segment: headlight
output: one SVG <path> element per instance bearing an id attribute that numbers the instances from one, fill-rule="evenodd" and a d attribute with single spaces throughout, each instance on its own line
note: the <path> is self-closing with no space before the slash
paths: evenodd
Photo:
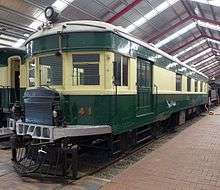
<path id="1" fill-rule="evenodd" d="M 55 119 L 58 115 L 57 111 L 55 110 L 53 110 L 53 116 Z"/>

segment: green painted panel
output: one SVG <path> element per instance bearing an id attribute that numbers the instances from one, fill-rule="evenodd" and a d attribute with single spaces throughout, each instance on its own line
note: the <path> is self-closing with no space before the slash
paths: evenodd
<path id="1" fill-rule="evenodd" d="M 13 88 L 0 88 L 0 107 L 6 108 L 7 109 L 12 106 L 15 102 L 15 89 Z M 25 90 L 25 88 L 20 88 L 20 99 L 19 101 L 23 102 L 23 98 L 22 98 L 24 94 Z"/>
<path id="2" fill-rule="evenodd" d="M 192 107 L 205 104 L 209 101 L 208 100 L 207 95 L 201 95 L 177 94 L 173 95 L 169 94 L 164 94 L 162 95 L 154 95 L 153 99 L 157 101 L 152 102 L 153 110 L 144 112 L 141 117 L 137 112 L 137 95 L 99 96 L 64 96 L 62 100 L 62 108 L 68 124 L 77 125 L 75 124 L 84 125 L 111 125 L 113 129 L 113 133 L 121 133 L 128 130 L 154 122 L 158 120 L 163 120 L 169 117 L 173 113 Z"/>

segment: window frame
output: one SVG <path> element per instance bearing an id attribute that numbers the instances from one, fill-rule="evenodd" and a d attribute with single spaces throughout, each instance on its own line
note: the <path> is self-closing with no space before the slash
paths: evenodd
<path id="1" fill-rule="evenodd" d="M 102 85 L 101 68 L 101 52 L 73 52 L 75 53 L 71 53 L 71 62 L 72 68 L 71 66 L 72 70 L 72 76 L 71 80 L 72 87 L 76 88 L 79 87 L 81 88 L 94 87 L 92 86 L 96 87 L 100 87 Z M 81 65 L 90 63 L 89 64 L 89 65 L 93 64 L 97 64 L 98 63 L 98 69 L 99 73 L 98 84 L 74 84 L 74 63 L 80 64 Z M 73 57 L 78 55 L 98 55 L 99 57 L 99 58 L 98 62 L 93 62 L 95 61 L 87 62 L 89 61 L 79 62 L 74 62 Z M 78 78 L 77 79 L 78 81 Z"/>
<path id="2" fill-rule="evenodd" d="M 195 80 L 194 83 L 194 91 L 197 92 L 198 92 L 198 80 Z"/>
<path id="3" fill-rule="evenodd" d="M 203 81 L 200 81 L 200 92 L 203 92 Z"/>
<path id="4" fill-rule="evenodd" d="M 122 87 L 128 87 L 129 85 L 129 57 L 121 54 L 119 53 L 114 53 L 113 71 L 113 76 L 115 85 Z M 120 81 L 118 81 L 117 82 L 118 76 L 117 77 L 115 76 L 116 74 L 115 75 L 116 71 L 115 68 L 118 69 L 118 66 L 119 64 L 120 66 Z M 124 80 L 124 65 L 126 65 L 127 76 L 126 78 L 128 79 Z M 120 64 L 118 63 L 117 64 L 116 56 L 120 56 Z M 124 62 L 125 59 L 128 60 Z M 117 67 L 115 67 L 116 65 Z M 124 64 L 125 63 L 127 64 Z M 124 83 L 125 82 L 127 83 Z"/>
<path id="5" fill-rule="evenodd" d="M 183 87 L 182 82 L 182 74 L 176 73 L 176 91 L 177 91 L 181 92 L 182 90 L 182 85 Z M 181 86 L 178 86 L 178 82 L 177 78 L 178 80 L 177 76 L 180 76 L 180 82 L 179 85 Z"/>
<path id="6" fill-rule="evenodd" d="M 48 54 L 47 54 L 36 56 L 37 62 L 36 60 L 37 66 L 36 72 L 37 70 L 38 84 L 39 86 L 44 85 L 46 84 L 41 84 L 41 69 L 40 58 L 54 56 L 56 56 L 56 54 L 50 54 L 52 53 Z M 64 75 L 64 63 L 65 65 L 63 54 L 59 55 L 61 57 L 62 63 L 62 71 L 61 84 L 48 84 L 48 86 L 63 86 L 64 84 L 64 79 L 63 81 Z M 52 79 L 52 74 L 51 76 L 51 81 Z"/>
<path id="7" fill-rule="evenodd" d="M 29 88 L 35 87 L 37 86 L 37 82 L 38 78 L 37 73 L 37 61 L 36 57 L 33 57 L 27 60 L 27 77 L 26 75 L 27 79 L 27 87 L 31 87 Z M 34 72 L 34 78 L 33 76 L 34 80 L 34 85 L 30 85 L 30 69 L 31 71 L 30 66 L 31 62 L 33 62 L 35 66 L 34 66 L 33 70 L 34 70 L 33 74 Z"/>
<path id="8" fill-rule="evenodd" d="M 188 77 L 187 78 L 187 92 L 191 92 L 192 90 L 192 78 Z M 189 84 L 190 84 L 190 85 L 189 86 Z"/>

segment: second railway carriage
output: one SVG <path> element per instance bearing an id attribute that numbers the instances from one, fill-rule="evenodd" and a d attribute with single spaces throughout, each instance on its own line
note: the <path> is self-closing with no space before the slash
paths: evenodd
<path id="1" fill-rule="evenodd" d="M 20 101 L 20 99 L 23 95 L 25 90 L 25 80 L 26 80 L 24 68 L 25 68 L 24 63 L 25 54 L 25 50 L 13 48 L 9 48 L 4 47 L 6 48 L 0 48 L 0 119 L 2 123 L 3 119 L 5 124 L 6 119 L 10 113 L 10 109 L 16 101 Z M 20 70 L 24 74 L 20 75 Z"/>
<path id="2" fill-rule="evenodd" d="M 112 150 L 113 143 L 119 143 L 118 147 L 125 149 L 138 141 L 138 135 L 142 134 L 143 139 L 157 130 L 158 126 L 154 124 L 173 118 L 175 121 L 198 111 L 208 102 L 207 89 L 207 76 L 184 64 L 162 51 L 133 37 L 120 28 L 106 23 L 94 21 L 73 21 L 53 25 L 45 27 L 30 37 L 26 42 L 27 56 L 27 77 L 28 87 L 24 95 L 24 118 L 16 123 L 16 137 L 19 142 L 25 142 L 28 135 L 30 144 L 40 144 L 37 152 L 36 147 L 30 152 L 42 153 L 46 161 L 52 153 L 47 142 L 53 143 L 60 148 L 68 144 L 76 145 L 81 148 L 83 144 L 91 145 L 97 139 L 110 139 L 110 143 L 107 143 L 107 149 Z M 27 157 L 32 159 L 38 164 L 34 155 Z M 112 141 L 117 137 L 118 141 Z"/>

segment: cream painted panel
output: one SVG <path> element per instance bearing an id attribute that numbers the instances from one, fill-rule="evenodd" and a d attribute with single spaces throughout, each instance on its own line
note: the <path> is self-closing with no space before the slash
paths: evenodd
<path id="1" fill-rule="evenodd" d="M 63 84 L 65 87 L 65 89 L 69 89 L 72 88 L 72 80 L 73 76 L 72 78 L 73 72 L 72 74 L 73 70 L 72 57 L 72 53 L 63 53 Z"/>
<path id="2" fill-rule="evenodd" d="M 159 67 L 154 65 L 153 68 L 153 84 L 155 84 L 158 88 L 158 93 L 163 93 L 167 92 L 172 93 L 170 92 L 176 93 L 176 73 L 173 72 Z M 156 89 L 154 87 L 154 93 L 156 93 Z"/>
<path id="3" fill-rule="evenodd" d="M 200 92 L 200 81 L 198 81 L 198 92 Z"/>
<path id="4" fill-rule="evenodd" d="M 191 92 L 195 92 L 195 81 L 192 77 L 191 80 Z"/>
<path id="5" fill-rule="evenodd" d="M 187 77 L 183 75 L 182 76 L 182 92 L 187 92 Z"/>
<path id="6" fill-rule="evenodd" d="M 0 67 L 0 85 L 7 86 L 9 86 L 8 75 L 8 67 L 7 66 L 5 67 Z"/>
<path id="7" fill-rule="evenodd" d="M 105 75 L 104 80 L 105 90 L 109 90 L 112 89 L 113 81 L 113 67 L 114 57 L 114 53 L 110 52 L 105 52 L 104 55 L 104 66 L 105 64 L 104 71 Z"/>
<path id="8" fill-rule="evenodd" d="M 135 92 L 136 92 L 137 88 L 136 86 L 137 80 L 137 59 L 130 58 L 129 61 L 129 68 L 128 66 L 129 70 L 128 69 L 129 74 L 128 77 L 129 81 L 128 86 L 129 84 L 129 90 L 131 90 Z"/>
<path id="9" fill-rule="evenodd" d="M 27 80 L 27 75 L 26 64 L 22 64 L 24 65 L 20 65 L 20 87 L 22 88 L 26 88 L 27 86 L 27 82 L 26 78 Z"/>

